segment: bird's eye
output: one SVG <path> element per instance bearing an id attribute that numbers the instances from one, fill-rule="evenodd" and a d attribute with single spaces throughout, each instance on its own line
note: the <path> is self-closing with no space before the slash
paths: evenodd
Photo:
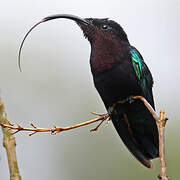
<path id="1" fill-rule="evenodd" d="M 101 27 L 102 30 L 105 30 L 109 29 L 109 26 L 105 24 L 104 23 Z"/>

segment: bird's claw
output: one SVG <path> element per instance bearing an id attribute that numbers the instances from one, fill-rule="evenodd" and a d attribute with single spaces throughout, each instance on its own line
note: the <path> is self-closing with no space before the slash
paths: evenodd
<path id="1" fill-rule="evenodd" d="M 130 104 L 134 102 L 134 97 L 133 99 L 134 95 L 133 97 L 132 95 L 128 97 L 127 100 Z"/>
<path id="2" fill-rule="evenodd" d="M 127 97 L 126 99 L 120 100 L 116 103 L 117 105 L 117 103 L 122 104 L 126 103 L 127 102 L 131 103 L 130 104 L 134 102 L 134 98 L 133 97 L 135 96 L 130 95 L 132 96 Z"/>
<path id="3" fill-rule="evenodd" d="M 109 116 L 111 116 L 114 110 L 114 108 L 115 107 L 111 106 L 108 108 L 108 112 Z"/>

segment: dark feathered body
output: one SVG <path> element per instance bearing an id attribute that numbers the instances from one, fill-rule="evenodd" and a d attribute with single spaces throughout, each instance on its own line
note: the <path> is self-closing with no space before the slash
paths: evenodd
<path id="1" fill-rule="evenodd" d="M 112 121 L 117 131 L 125 144 L 134 155 L 136 157 L 145 165 L 150 168 L 152 164 L 148 161 L 158 156 L 158 136 L 156 124 L 154 119 L 150 113 L 139 99 L 131 103 L 127 102 L 123 104 L 118 104 L 114 109 L 111 115 Z M 107 69 L 100 72 L 94 73 L 94 83 L 107 109 L 108 110 L 113 104 L 117 102 L 133 95 L 140 95 L 144 96 L 150 104 L 154 107 L 152 92 L 151 88 L 146 89 L 147 93 L 146 95 L 143 93 L 138 81 L 138 79 L 133 68 L 130 52 L 131 47 L 127 47 L 124 51 L 122 48 L 123 55 Z M 93 54 L 93 48 L 92 51 Z"/>
<path id="2" fill-rule="evenodd" d="M 153 79 L 149 70 L 140 54 L 135 48 L 131 46 L 124 31 L 118 24 L 113 21 L 110 21 L 106 19 L 87 19 L 91 21 L 95 28 L 90 31 L 85 30 L 86 27 L 81 26 L 85 35 L 89 40 L 91 44 L 91 53 L 90 62 L 95 86 L 101 97 L 108 111 L 111 109 L 111 119 L 119 135 L 132 154 L 143 164 L 149 168 L 153 167 L 150 160 L 159 156 L 158 151 L 158 133 L 156 123 L 151 114 L 140 100 L 137 100 L 133 102 L 120 103 L 113 107 L 114 104 L 121 100 L 122 101 L 131 96 L 139 95 L 144 96 L 154 109 L 154 104 L 152 92 Z M 109 27 L 106 29 L 101 28 L 105 25 Z"/>
<path id="3" fill-rule="evenodd" d="M 95 86 L 97 89 L 106 107 L 107 108 L 119 100 L 120 100 L 124 99 L 133 94 L 140 94 L 140 89 L 138 85 L 137 78 L 132 66 L 132 63 L 130 59 L 130 52 L 129 54 L 130 49 L 126 43 L 126 46 L 120 49 L 121 56 L 120 54 L 115 61 L 110 64 L 103 64 L 103 67 L 101 64 L 98 66 L 98 61 L 101 57 L 102 56 L 97 57 L 93 55 L 94 53 L 92 49 L 96 47 L 92 47 L 91 57 L 90 61 L 94 80 Z M 99 67 L 95 69 L 96 65 Z"/>

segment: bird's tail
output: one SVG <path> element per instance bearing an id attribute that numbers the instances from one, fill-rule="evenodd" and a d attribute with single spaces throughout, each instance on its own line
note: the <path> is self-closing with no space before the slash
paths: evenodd
<path id="1" fill-rule="evenodd" d="M 139 161 L 145 166 L 148 168 L 152 168 L 151 158 L 152 159 L 159 157 L 159 150 L 158 132 L 156 123 L 154 119 L 143 103 L 139 101 L 136 101 L 131 104 L 121 104 L 117 106 L 111 116 L 112 116 L 112 121 L 118 133 L 122 140 L 129 150 L 136 158 Z"/>

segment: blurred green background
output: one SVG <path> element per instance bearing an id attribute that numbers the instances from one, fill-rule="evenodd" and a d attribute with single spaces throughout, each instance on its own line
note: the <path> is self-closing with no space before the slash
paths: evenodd
<path id="1" fill-rule="evenodd" d="M 0 15 L 1 19 L 0 28 L 0 95 L 5 103 L 9 119 L 13 122 L 27 127 L 31 121 L 41 127 L 51 127 L 55 124 L 61 126 L 67 126 L 85 121 L 95 117 L 89 113 L 92 111 L 100 113 L 106 112 L 101 100 L 93 85 L 89 64 L 90 46 L 87 40 L 85 40 L 79 27 L 72 21 L 61 19 L 42 24 L 33 31 L 26 41 L 22 53 L 22 73 L 18 71 L 17 60 L 18 49 L 23 37 L 29 28 L 44 17 L 58 13 L 68 13 L 84 17 L 110 18 L 120 23 L 127 33 L 130 41 L 141 53 L 151 70 L 154 77 L 154 94 L 157 111 L 164 109 L 169 119 L 166 129 L 166 146 L 168 175 L 173 179 L 180 179 L 179 164 L 180 159 L 179 152 L 180 147 L 179 140 L 180 93 L 180 68 L 180 34 L 180 1 L 172 0 L 146 1 L 140 0 L 112 1 L 94 0 L 88 1 L 78 0 L 74 1 L 60 0 L 33 0 L 29 1 L 17 0 L 12 1 L 7 0 L 1 2 Z M 40 133 L 30 137 L 25 133 L 19 133 L 15 135 L 17 143 L 17 153 L 20 171 L 23 180 L 50 180 L 84 180 L 97 179 L 101 180 L 142 179 L 150 180 L 155 179 L 159 172 L 159 160 L 154 160 L 154 170 L 147 169 L 134 159 L 122 143 L 111 123 L 107 124 L 104 123 L 98 131 L 90 134 L 89 129 L 96 126 L 95 124 L 53 136 Z M 0 180 L 9 180 L 8 166 L 5 151 L 2 145 L 2 135 L 0 132 Z"/>

